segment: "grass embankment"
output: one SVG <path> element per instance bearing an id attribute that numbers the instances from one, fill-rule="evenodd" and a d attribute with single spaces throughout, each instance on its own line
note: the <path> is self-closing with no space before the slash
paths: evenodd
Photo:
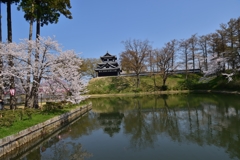
<path id="1" fill-rule="evenodd" d="M 155 77 L 156 82 L 154 86 L 154 76 L 144 76 L 140 77 L 140 84 L 139 88 L 136 88 L 136 77 L 100 77 L 91 79 L 88 85 L 89 95 L 97 94 L 121 94 L 144 93 L 151 93 L 161 91 L 170 91 L 197 90 L 203 90 L 226 91 L 240 91 L 240 76 L 236 74 L 233 78 L 233 81 L 229 82 L 225 76 L 217 76 L 206 78 L 202 78 L 202 74 L 189 74 L 187 80 L 185 74 L 175 74 L 177 75 L 172 75 L 168 78 L 166 83 L 166 87 L 162 88 L 162 80 L 159 75 Z"/>
<path id="2" fill-rule="evenodd" d="M 86 102 L 83 102 L 77 105 L 56 103 L 52 102 L 50 102 L 45 105 L 44 104 L 43 110 L 37 109 L 32 109 L 26 108 L 28 109 L 23 109 L 19 108 L 15 110 L 11 110 L 7 109 L 0 111 L 0 117 L 1 115 L 0 122 L 0 138 L 2 138 L 11 135 L 35 125 L 43 122 L 56 116 L 69 112 L 70 110 L 80 106 L 82 106 L 86 104 Z"/>

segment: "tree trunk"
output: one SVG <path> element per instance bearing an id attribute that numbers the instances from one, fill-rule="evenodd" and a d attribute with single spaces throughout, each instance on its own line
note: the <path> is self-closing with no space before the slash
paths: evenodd
<path id="1" fill-rule="evenodd" d="M 25 91 L 26 92 L 25 99 L 25 107 L 31 106 L 31 104 L 29 104 L 29 100 L 32 98 L 32 94 L 30 94 L 30 85 L 31 81 L 30 76 L 31 78 L 31 72 L 29 68 L 27 74 L 27 79 Z M 29 38 L 30 42 L 32 40 L 33 26 L 33 20 L 30 21 L 29 34 Z M 28 52 L 28 64 L 31 64 L 31 53 L 32 47 L 30 44 Z"/>
<path id="2" fill-rule="evenodd" d="M 0 2 L 0 43 L 2 43 L 2 21 L 1 6 L 1 0 Z M 3 89 L 3 80 L 2 82 L 3 76 L 1 75 L 0 78 L 0 99 L 3 99 L 3 92 L 4 94 Z M 3 58 L 4 57 L 0 56 L 0 75 L 1 73 L 2 74 L 3 68 Z"/>
<path id="3" fill-rule="evenodd" d="M 185 52 L 185 75 L 186 73 L 185 77 L 186 75 L 185 79 L 187 79 L 188 70 L 187 72 L 188 68 L 188 57 L 186 51 Z"/>
<path id="4" fill-rule="evenodd" d="M 3 58 L 4 57 L 0 56 L 0 76 L 1 74 L 0 79 L 0 99 L 3 99 L 3 93 L 4 95 L 3 86 L 3 79 L 2 81 L 3 77 L 2 75 L 3 67 Z"/>
<path id="5" fill-rule="evenodd" d="M 137 74 L 137 89 L 139 87 L 140 79 L 139 74 Z"/>
<path id="6" fill-rule="evenodd" d="M 2 44 L 2 20 L 1 7 L 1 0 L 0 2 L 0 41 Z"/>
<path id="7" fill-rule="evenodd" d="M 163 84 L 161 85 L 166 86 L 166 81 L 167 79 L 164 75 L 163 80 Z"/>
<path id="8" fill-rule="evenodd" d="M 167 73 L 165 73 L 167 72 L 163 73 L 162 80 L 163 78 L 162 85 L 162 90 L 167 90 L 166 82 L 167 80 Z"/>
<path id="9" fill-rule="evenodd" d="M 11 43 L 12 41 L 12 31 L 11 16 L 11 3 L 9 0 L 7 3 L 7 22 L 8 36 L 8 42 Z"/>
<path id="10" fill-rule="evenodd" d="M 154 85 L 154 92 L 156 89 L 156 78 L 155 73 L 153 73 L 153 77 Z"/>
<path id="11" fill-rule="evenodd" d="M 38 75 L 39 73 L 38 64 L 39 66 L 39 49 L 38 51 L 39 47 L 38 46 L 40 33 L 40 29 L 41 25 L 40 27 L 41 14 L 39 8 L 37 11 L 37 16 L 36 33 L 36 43 L 37 47 L 35 55 L 35 64 L 34 69 L 33 84 L 31 92 L 32 100 L 31 99 L 32 103 L 32 107 L 37 108 L 38 106 L 38 91 L 39 83 L 40 83 Z M 39 6 L 40 1 L 37 1 L 37 6 Z"/>
<path id="12" fill-rule="evenodd" d="M 39 55 L 38 46 L 35 54 L 35 61 L 34 72 L 33 83 L 32 90 L 32 94 L 31 94 L 33 97 L 33 106 L 35 109 L 38 105 L 38 87 L 40 82 L 39 81 L 39 76 L 38 78 L 39 72 L 39 68 L 38 70 L 39 62 Z M 39 42 L 39 41 L 38 37 L 36 40 L 37 46 Z"/>
<path id="13" fill-rule="evenodd" d="M 38 39 L 40 35 L 40 29 L 41 25 L 40 20 L 40 15 L 39 11 L 37 11 L 38 13 L 37 18 L 36 31 L 36 39 Z"/>
<path id="14" fill-rule="evenodd" d="M 8 36 L 7 34 L 8 38 L 8 43 L 12 43 L 12 31 L 11 16 L 11 1 L 8 1 L 7 4 L 7 22 Z M 10 109 L 15 109 L 16 107 L 16 101 L 15 94 L 13 95 L 10 94 Z M 14 77 L 12 75 L 10 78 L 10 89 L 15 89 Z M 10 55 L 9 57 L 9 61 L 8 63 L 10 67 L 13 67 L 14 65 L 13 60 L 13 56 Z"/>
<path id="15" fill-rule="evenodd" d="M 193 62 L 193 73 L 195 70 L 195 54 L 193 50 L 192 54 Z"/>

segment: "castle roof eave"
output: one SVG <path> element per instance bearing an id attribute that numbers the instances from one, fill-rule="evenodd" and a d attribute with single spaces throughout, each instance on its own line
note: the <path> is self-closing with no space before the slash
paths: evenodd
<path id="1" fill-rule="evenodd" d="M 99 68 L 95 69 L 95 71 L 106 70 L 120 70 L 120 68 L 118 67 L 116 68 L 109 68 L 97 69 Z"/>

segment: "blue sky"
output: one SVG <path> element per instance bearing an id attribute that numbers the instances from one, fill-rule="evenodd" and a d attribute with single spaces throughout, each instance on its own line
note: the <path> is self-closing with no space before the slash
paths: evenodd
<path id="1" fill-rule="evenodd" d="M 119 56 L 119 55 L 124 50 L 124 45 L 120 42 L 130 39 L 138 39 L 143 40 L 148 39 L 153 47 L 154 48 L 161 48 L 166 43 L 174 39 L 180 40 L 189 38 L 192 34 L 204 35 L 215 32 L 221 23 L 226 23 L 232 18 L 238 18 L 240 15 L 240 0 L 100 0 L 71 0 L 73 20 L 69 20 L 62 16 L 57 24 L 50 24 L 41 28 L 41 36 L 55 36 L 55 38 L 64 48 L 64 50 L 74 50 L 84 58 L 98 58 L 103 55 L 108 51 L 111 54 Z M 22 11 L 17 11 L 14 4 L 12 7 L 12 18 L 13 40 L 15 42 L 28 37 L 29 23 L 24 20 Z M 6 41 L 7 37 L 6 6 L 2 4 L 2 23 L 3 41 Z M 36 31 L 34 25 L 34 33 Z"/>

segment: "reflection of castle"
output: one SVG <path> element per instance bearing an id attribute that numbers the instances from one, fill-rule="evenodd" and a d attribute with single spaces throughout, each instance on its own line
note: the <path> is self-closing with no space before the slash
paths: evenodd
<path id="1" fill-rule="evenodd" d="M 117 60 L 116 56 L 114 56 L 110 54 L 108 52 L 102 57 L 100 57 L 102 61 L 102 63 L 98 63 L 97 68 L 94 70 L 98 73 L 98 77 L 107 76 L 117 76 L 119 75 L 121 71 L 119 66 L 117 62 L 115 61 Z"/>
<path id="2" fill-rule="evenodd" d="M 122 113 L 117 112 L 115 113 L 100 113 L 100 115 L 98 119 L 100 122 L 100 124 L 103 128 L 104 126 L 104 132 L 108 133 L 110 136 L 111 137 L 112 137 L 114 133 L 118 133 L 120 131 L 120 127 L 122 120 L 122 119 L 124 116 L 124 114 Z"/>

